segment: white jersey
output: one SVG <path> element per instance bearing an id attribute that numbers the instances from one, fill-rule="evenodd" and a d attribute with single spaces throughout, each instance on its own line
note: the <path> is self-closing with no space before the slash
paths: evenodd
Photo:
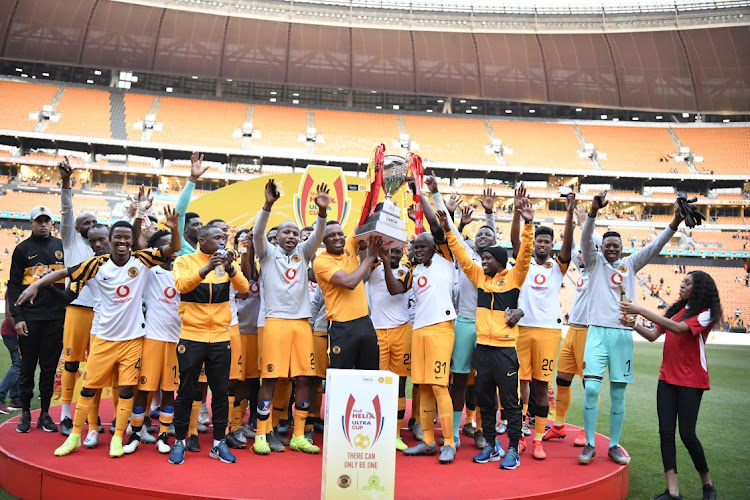
<path id="1" fill-rule="evenodd" d="M 374 328 L 379 329 L 386 329 L 395 328 L 409 322 L 409 292 L 403 294 L 391 295 L 388 291 L 385 279 L 383 264 L 379 263 L 371 272 L 369 279 L 369 289 L 368 300 L 370 308 L 370 315 Z M 408 272 L 408 267 L 402 265 L 396 270 L 392 270 L 399 278 L 403 278 Z"/>
<path id="2" fill-rule="evenodd" d="M 401 280 L 407 287 L 413 290 L 416 303 L 415 307 L 414 330 L 446 321 L 451 321 L 455 319 L 456 315 L 452 300 L 451 286 L 447 285 L 452 283 L 454 272 L 454 263 L 435 253 L 430 263 L 417 265 Z"/>
<path id="3" fill-rule="evenodd" d="M 575 282 L 575 294 L 571 309 L 569 320 L 570 324 L 584 325 L 588 325 L 588 283 L 589 279 L 588 272 L 582 258 L 578 259 L 578 253 L 574 247 L 572 250 L 572 260 L 579 272 L 579 276 Z M 595 232 L 593 235 L 594 243 L 598 249 L 601 245 L 602 236 Z"/>
<path id="4" fill-rule="evenodd" d="M 313 316 L 311 319 L 311 327 L 314 332 L 327 332 L 328 324 L 327 313 L 325 305 L 325 296 L 321 287 L 316 283 L 310 282 L 311 291 L 314 290 L 311 299 L 312 312 Z"/>
<path id="5" fill-rule="evenodd" d="M 560 291 L 565 273 L 567 272 L 568 264 L 561 263 L 558 258 L 551 258 L 542 264 L 537 264 L 536 259 L 532 257 L 529 269 L 521 289 L 518 301 L 519 308 L 524 311 L 524 315 L 518 323 L 521 326 L 554 329 L 561 329 L 563 321 L 560 300 Z"/>
<path id="6" fill-rule="evenodd" d="M 105 340 L 116 341 L 124 341 L 145 336 L 146 330 L 145 320 L 143 312 L 143 295 L 148 279 L 148 269 L 160 265 L 164 260 L 159 249 L 147 249 L 131 252 L 128 262 L 122 266 L 117 266 L 108 255 L 93 257 L 68 269 L 71 281 L 85 282 L 95 280 L 99 291 L 94 309 L 95 317 L 92 327 L 91 333 Z"/>
<path id="7" fill-rule="evenodd" d="M 240 334 L 257 334 L 259 310 L 261 302 L 260 291 L 260 284 L 256 281 L 250 280 L 248 293 L 246 299 L 236 298 L 236 304 L 239 323 Z"/>
<path id="8" fill-rule="evenodd" d="M 73 205 L 71 189 L 61 189 L 60 234 L 63 246 L 64 255 L 63 259 L 66 266 L 70 267 L 90 258 L 94 253 L 87 240 L 80 235 L 75 227 L 75 218 L 73 212 Z M 70 305 L 88 307 L 93 307 L 95 303 L 95 299 L 89 288 L 83 286 L 78 296 Z"/>
<path id="9" fill-rule="evenodd" d="M 178 343 L 180 336 L 182 319 L 179 314 L 180 295 L 175 286 L 173 273 L 158 266 L 151 268 L 148 272 L 148 277 L 143 296 L 143 302 L 145 306 L 145 321 L 146 327 L 145 337 L 149 339 L 167 342 Z"/>
<path id="10" fill-rule="evenodd" d="M 231 319 L 230 326 L 234 326 L 239 324 L 238 313 L 238 309 L 236 301 L 236 297 L 237 291 L 230 284 L 229 295 L 229 300 L 231 315 Z"/>
<path id="11" fill-rule="evenodd" d="M 265 322 L 266 318 L 264 297 L 263 290 L 263 285 L 262 281 L 258 281 L 259 289 L 259 304 L 258 311 L 257 328 L 262 328 L 265 326 Z"/>

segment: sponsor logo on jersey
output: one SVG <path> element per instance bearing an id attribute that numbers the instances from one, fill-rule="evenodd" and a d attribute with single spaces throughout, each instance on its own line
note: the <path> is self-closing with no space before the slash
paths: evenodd
<path id="1" fill-rule="evenodd" d="M 347 195 L 347 184 L 343 171 L 340 167 L 308 166 L 300 181 L 299 188 L 293 199 L 293 205 L 296 222 L 300 227 L 311 226 L 316 223 L 319 209 L 314 200 L 317 194 L 316 187 L 321 183 L 327 184 L 330 189 L 330 201 L 328 211 L 328 220 L 335 220 L 342 226 L 346 225 L 351 209 L 351 200 Z"/>
<path id="2" fill-rule="evenodd" d="M 49 269 L 47 265 L 41 264 L 37 264 L 32 268 L 32 272 L 33 276 L 37 278 L 41 278 L 46 272 Z"/>
<path id="3" fill-rule="evenodd" d="M 293 262 L 297 263 L 301 261 L 301 258 L 299 254 L 293 254 L 291 258 L 292 262 Z"/>
<path id="4" fill-rule="evenodd" d="M 577 287 L 581 288 L 582 287 L 584 286 L 584 279 L 581 277 L 579 277 L 576 283 Z"/>
<path id="5" fill-rule="evenodd" d="M 424 276 L 420 276 L 417 281 L 418 286 L 424 288 L 427 284 L 428 279 Z"/>
<path id="6" fill-rule="evenodd" d="M 619 273 L 613 273 L 611 277 L 611 281 L 613 284 L 617 286 L 623 282 L 623 278 L 621 274 Z"/>
<path id="7" fill-rule="evenodd" d="M 536 274 L 533 279 L 536 284 L 541 286 L 542 285 L 546 282 L 546 278 L 545 276 L 541 274 Z"/>
<path id="8" fill-rule="evenodd" d="M 63 252 L 60 250 L 56 250 L 54 256 L 55 254 L 55 258 L 59 260 L 63 258 Z"/>
<path id="9" fill-rule="evenodd" d="M 381 435 L 384 427 L 385 419 L 382 410 L 378 394 L 371 401 L 363 402 L 358 402 L 351 392 L 348 398 L 345 412 L 342 418 L 342 425 L 345 436 L 351 446 L 360 449 L 367 449 L 377 442 Z"/>
<path id="10" fill-rule="evenodd" d="M 138 269 L 135 267 L 130 267 L 128 270 L 128 275 L 129 277 L 134 278 L 137 276 L 138 276 Z"/>
<path id="11" fill-rule="evenodd" d="M 168 299 L 174 299 L 177 293 L 176 289 L 172 287 L 166 287 L 164 290 L 164 296 Z"/>
<path id="12" fill-rule="evenodd" d="M 130 291 L 129 287 L 125 285 L 121 285 L 116 289 L 116 293 L 118 297 L 124 298 L 128 296 L 130 292 Z"/>
<path id="13" fill-rule="evenodd" d="M 259 291 L 259 283 L 254 281 L 249 283 L 249 291 L 254 294 L 257 294 Z"/>
<path id="14" fill-rule="evenodd" d="M 296 276 L 296 270 L 292 268 L 290 268 L 285 271 L 285 277 L 290 281 L 294 280 L 294 279 Z"/>

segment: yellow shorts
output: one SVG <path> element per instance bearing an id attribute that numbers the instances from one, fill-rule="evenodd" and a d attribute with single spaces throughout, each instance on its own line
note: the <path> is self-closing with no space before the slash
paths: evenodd
<path id="1" fill-rule="evenodd" d="M 155 391 L 160 388 L 165 391 L 178 391 L 180 381 L 176 349 L 177 343 L 168 342 L 150 339 L 144 339 L 141 360 L 141 366 L 138 387 L 138 391 Z"/>
<path id="2" fill-rule="evenodd" d="M 583 360 L 588 328 L 575 327 L 571 326 L 568 331 L 563 341 L 557 364 L 557 373 L 567 373 L 576 374 L 582 378 Z"/>
<path id="3" fill-rule="evenodd" d="M 230 343 L 231 351 L 230 380 L 244 380 L 245 377 L 244 372 L 244 366 L 245 362 L 244 355 L 244 350 L 242 346 L 241 337 L 239 330 L 239 324 L 230 326 Z"/>
<path id="4" fill-rule="evenodd" d="M 401 377 L 406 377 L 411 375 L 411 360 L 412 324 L 408 323 L 395 328 L 385 329 L 376 329 L 380 355 L 379 370 L 389 370 Z"/>
<path id="5" fill-rule="evenodd" d="M 144 337 L 123 341 L 112 341 L 104 340 L 95 336 L 83 375 L 83 387 L 90 389 L 99 389 L 109 386 L 114 380 L 118 380 L 118 386 L 135 386 L 138 382 L 141 365 L 141 357 Z"/>
<path id="6" fill-rule="evenodd" d="M 241 334 L 240 338 L 244 355 L 244 359 L 243 363 L 244 367 L 244 379 L 247 380 L 255 378 L 260 378 L 261 372 L 258 365 L 259 363 L 258 336 L 253 334 Z"/>
<path id="7" fill-rule="evenodd" d="M 86 360 L 86 356 L 90 348 L 91 327 L 93 322 L 94 312 L 92 308 L 73 305 L 69 305 L 66 309 L 63 338 L 63 360 L 66 362 L 82 362 Z"/>
<path id="8" fill-rule="evenodd" d="M 257 343 L 258 347 L 258 370 L 262 370 L 263 361 L 262 357 L 263 349 L 263 345 L 262 343 L 263 339 L 264 327 L 260 325 L 257 329 L 258 331 L 257 335 L 258 339 Z"/>
<path id="9" fill-rule="evenodd" d="M 555 368 L 555 360 L 559 349 L 562 336 L 562 330 L 519 326 L 519 335 L 516 348 L 519 362 L 519 380 L 527 381 L 536 380 L 548 382 L 552 381 Z"/>
<path id="10" fill-rule="evenodd" d="M 411 370 L 412 384 L 430 384 L 444 386 L 449 386 L 449 370 L 455 335 L 452 321 L 447 321 L 414 330 L 412 335 L 411 354 Z"/>
<path id="11" fill-rule="evenodd" d="M 313 343 L 315 360 L 316 376 L 319 378 L 326 379 L 326 371 L 329 366 L 328 341 L 328 335 L 326 331 L 321 332 L 317 331 L 313 333 Z"/>
<path id="12" fill-rule="evenodd" d="M 294 319 L 267 318 L 262 339 L 262 361 L 261 374 L 262 378 L 290 378 L 298 376 L 316 376 L 316 367 L 312 333 L 309 322 L 306 318 Z"/>

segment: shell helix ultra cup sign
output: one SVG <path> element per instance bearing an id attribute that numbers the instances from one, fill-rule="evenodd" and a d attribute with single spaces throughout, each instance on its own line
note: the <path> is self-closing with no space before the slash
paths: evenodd
<path id="1" fill-rule="evenodd" d="M 398 385 L 399 377 L 388 371 L 373 371 L 328 369 L 326 380 L 326 400 L 321 499 L 394 499 L 395 489 L 395 448 L 397 417 Z"/>

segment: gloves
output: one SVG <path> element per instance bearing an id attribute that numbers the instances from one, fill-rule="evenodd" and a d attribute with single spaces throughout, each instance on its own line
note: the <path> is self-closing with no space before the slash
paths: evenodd
<path id="1" fill-rule="evenodd" d="M 684 217 L 686 226 L 690 228 L 702 225 L 703 220 L 705 220 L 705 216 L 699 212 L 695 205 L 693 205 L 697 200 L 696 196 L 688 199 L 686 193 L 682 192 L 677 192 L 677 198 L 676 202 L 682 216 Z"/>

